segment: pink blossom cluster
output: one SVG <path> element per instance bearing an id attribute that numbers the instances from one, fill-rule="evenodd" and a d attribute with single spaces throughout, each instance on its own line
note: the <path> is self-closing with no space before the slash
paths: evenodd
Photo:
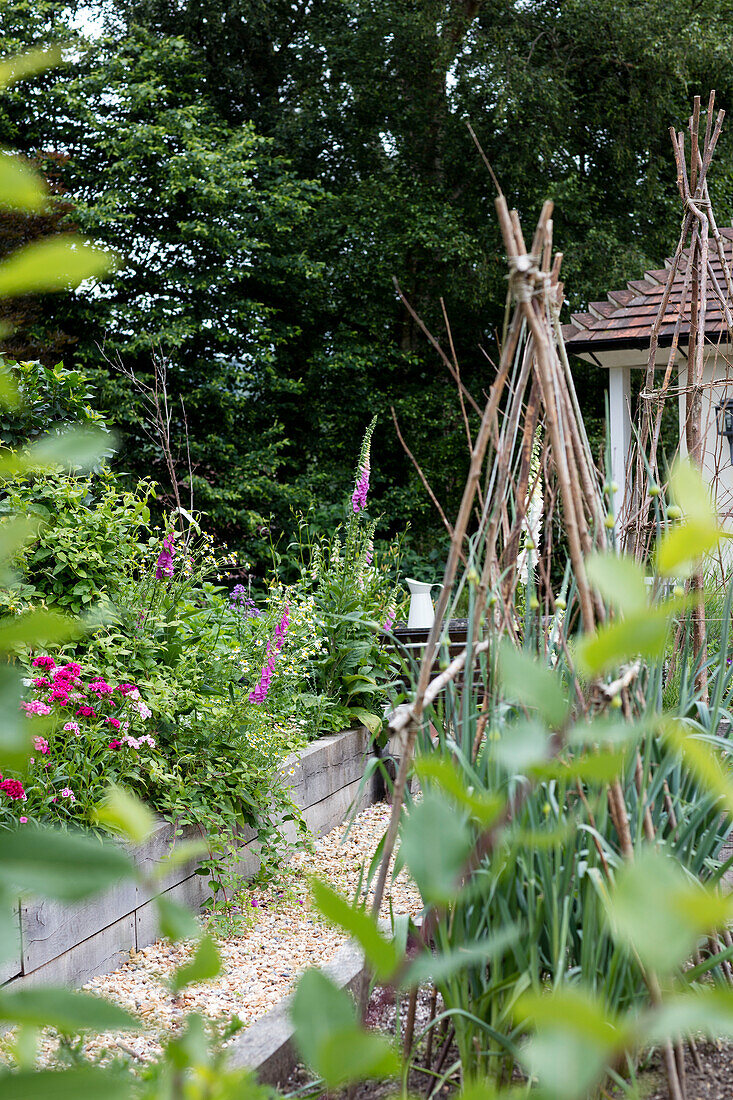
<path id="1" fill-rule="evenodd" d="M 161 580 L 165 578 L 171 578 L 173 575 L 173 560 L 175 556 L 175 548 L 174 544 L 175 534 L 172 530 L 169 535 L 163 540 L 163 548 L 160 553 L 157 561 L 155 574 L 156 580 Z"/>
<path id="2" fill-rule="evenodd" d="M 21 703 L 22 708 L 30 715 L 46 716 L 51 713 L 51 708 L 49 705 L 38 700 L 33 700 L 35 701 Z"/>
<path id="3" fill-rule="evenodd" d="M 34 749 L 42 754 L 48 754 L 50 750 L 48 741 L 42 737 L 38 736 L 33 738 L 33 745 Z"/>
<path id="4" fill-rule="evenodd" d="M 0 790 L 9 798 L 14 801 L 26 801 L 27 797 L 22 784 L 19 780 L 11 779 L 2 780 L 2 776 L 0 773 Z"/>
<path id="5" fill-rule="evenodd" d="M 111 740 L 108 746 L 110 750 L 118 750 L 126 745 L 137 750 L 144 744 L 154 748 L 156 743 L 153 737 L 147 734 L 142 735 L 139 739 L 126 734 L 119 739 Z"/>
<path id="6" fill-rule="evenodd" d="M 352 505 L 354 513 L 358 513 L 366 508 L 368 491 L 369 490 L 370 468 L 368 457 L 360 471 L 358 479 L 352 497 Z"/>
<path id="7" fill-rule="evenodd" d="M 268 659 L 263 666 L 258 683 L 249 695 L 249 701 L 258 704 L 262 703 L 268 694 L 274 670 L 278 652 L 282 647 L 289 624 L 289 606 L 286 602 L 281 619 L 275 629 L 272 645 L 268 643 L 266 653 Z"/>

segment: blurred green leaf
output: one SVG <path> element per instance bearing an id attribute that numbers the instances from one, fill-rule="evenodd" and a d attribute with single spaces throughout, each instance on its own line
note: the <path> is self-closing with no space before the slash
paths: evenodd
<path id="1" fill-rule="evenodd" d="M 358 941 L 378 980 L 385 980 L 393 974 L 399 964 L 399 954 L 393 942 L 384 938 L 379 931 L 376 920 L 362 909 L 353 908 L 343 897 L 322 881 L 313 878 L 311 885 L 314 902 L 319 910 L 326 918 L 346 931 Z"/>
<path id="2" fill-rule="evenodd" d="M 37 610 L 28 612 L 15 616 L 6 616 L 0 620 L 0 652 L 10 652 L 19 645 L 45 645 L 56 644 L 80 637 L 84 632 L 84 628 L 77 620 L 54 611 Z"/>
<path id="3" fill-rule="evenodd" d="M 38 518 L 26 516 L 19 516 L 6 519 L 0 523 L 0 561 L 8 560 L 27 544 L 33 540 L 39 530 L 40 522 Z"/>
<path id="4" fill-rule="evenodd" d="M 62 429 L 56 434 L 49 434 L 43 437 L 28 450 L 27 455 L 32 466 L 41 468 L 61 466 L 73 471 L 95 467 L 115 443 L 115 436 L 111 433 L 93 429 L 71 427 Z"/>
<path id="5" fill-rule="evenodd" d="M 23 54 L 0 61 L 0 88 L 7 87 L 11 84 L 59 65 L 62 61 L 62 52 L 59 44 L 48 48 L 34 49 Z"/>
<path id="6" fill-rule="evenodd" d="M 669 608 L 665 605 L 646 609 L 643 613 L 631 615 L 601 627 L 596 632 L 582 637 L 577 647 L 577 659 L 583 671 L 591 678 L 638 656 L 657 658 L 663 655 L 669 626 Z"/>
<path id="7" fill-rule="evenodd" d="M 221 970 L 221 959 L 215 943 L 211 936 L 206 935 L 200 941 L 190 962 L 180 967 L 174 974 L 172 980 L 172 989 L 176 993 L 188 985 L 208 980 L 217 976 Z"/>
<path id="8" fill-rule="evenodd" d="M 48 237 L 19 248 L 0 264 L 0 297 L 8 298 L 30 294 L 72 289 L 86 279 L 100 277 L 113 268 L 113 257 L 108 253 L 89 244 L 75 234 Z"/>
<path id="9" fill-rule="evenodd" d="M 722 801 L 729 812 L 733 814 L 733 783 L 728 763 L 723 761 L 714 747 L 698 739 L 693 731 L 680 722 L 669 719 L 662 724 L 662 733 L 666 743 L 677 752 L 690 772 L 699 780 L 710 795 L 717 797 Z"/>
<path id="10" fill-rule="evenodd" d="M 614 553 L 594 553 L 587 557 L 585 563 L 589 580 L 598 590 L 608 604 L 622 611 L 632 613 L 642 612 L 647 607 L 647 588 L 642 570 L 632 558 Z"/>
<path id="11" fill-rule="evenodd" d="M 515 1018 L 525 1024 L 531 1023 L 537 1030 L 525 1048 L 522 1058 L 530 1073 L 536 1076 L 548 1095 L 559 1100 L 580 1100 L 603 1075 L 604 1068 L 613 1058 L 614 1053 L 625 1048 L 631 1038 L 626 1026 L 620 1018 L 606 1010 L 601 999 L 582 988 L 566 988 L 545 995 L 533 993 L 522 995 L 516 1006 Z"/>
<path id="12" fill-rule="evenodd" d="M 20 970 L 21 946 L 19 909 L 17 896 L 5 886 L 0 886 L 0 961 L 16 959 Z"/>
<path id="13" fill-rule="evenodd" d="M 437 752 L 427 755 L 423 755 L 416 758 L 413 765 L 414 770 L 421 782 L 430 781 L 436 784 L 447 794 L 451 796 L 470 813 L 471 817 L 485 826 L 496 820 L 506 803 L 500 795 L 488 792 L 476 792 L 468 786 L 469 779 L 459 768 L 454 760 Z"/>
<path id="14" fill-rule="evenodd" d="M 141 843 L 150 836 L 156 825 L 156 817 L 147 805 L 130 792 L 120 786 L 112 785 L 109 789 L 103 802 L 96 807 L 93 816 L 97 822 L 113 832 L 122 835 L 134 843 Z"/>
<path id="15" fill-rule="evenodd" d="M 177 840 L 173 847 L 151 872 L 153 878 L 162 878 L 169 874 L 171 870 L 194 861 L 207 854 L 209 850 L 207 843 L 203 839 L 199 840 Z"/>
<path id="16" fill-rule="evenodd" d="M 467 967 L 473 967 L 478 963 L 486 962 L 489 966 L 492 958 L 502 954 L 519 940 L 522 930 L 518 923 L 500 929 L 493 935 L 482 940 L 466 944 L 451 950 L 444 950 L 434 955 L 427 951 L 417 957 L 410 966 L 401 983 L 403 987 L 414 986 L 430 979 L 436 984 L 444 981 Z"/>
<path id="17" fill-rule="evenodd" d="M 559 675 L 507 642 L 501 644 L 499 659 L 499 670 L 504 693 L 507 698 L 517 702 L 530 709 L 535 709 L 551 728 L 560 728 L 567 719 L 569 709 L 567 699 Z"/>
<path id="18" fill-rule="evenodd" d="M 200 934 L 201 926 L 195 915 L 187 908 L 173 901 L 164 895 L 159 895 L 155 900 L 159 923 L 159 929 L 161 936 L 172 941 L 187 940 L 195 938 Z"/>
<path id="19" fill-rule="evenodd" d="M 689 461 L 678 461 L 673 468 L 670 480 L 670 487 L 674 498 L 685 514 L 684 522 L 668 531 L 659 544 L 657 552 L 657 564 L 660 574 L 679 577 L 689 575 L 694 569 L 697 561 L 716 547 L 721 536 L 721 530 L 711 499 L 709 487 Z"/>
<path id="20" fill-rule="evenodd" d="M 733 1037 L 733 992 L 729 989 L 709 987 L 665 996 L 662 1006 L 648 1013 L 641 1023 L 642 1042 L 655 1045 L 666 1040 L 701 1033 L 713 1040 Z"/>
<path id="21" fill-rule="evenodd" d="M 401 826 L 400 856 L 407 865 L 425 902 L 447 902 L 455 897 L 461 870 L 471 850 L 472 840 L 470 831 L 461 814 L 457 813 L 455 807 L 435 791 L 427 790 L 420 801 L 414 804 Z"/>
<path id="22" fill-rule="evenodd" d="M 4 1100 L 125 1100 L 139 1092 L 138 1082 L 130 1074 L 89 1066 L 70 1069 L 28 1071 L 0 1074 L 0 1094 Z"/>
<path id="23" fill-rule="evenodd" d="M 98 1031 L 142 1028 L 143 1024 L 121 1008 L 103 998 L 58 987 L 44 986 L 38 989 L 0 990 L 0 1021 L 29 1024 L 41 1027 L 51 1027 L 66 1034 L 73 1034 L 82 1030 L 93 1030 Z"/>
<path id="24" fill-rule="evenodd" d="M 28 211 L 35 211 L 41 208 L 46 200 L 46 191 L 42 178 L 22 159 L 4 150 L 0 150 L 0 208 Z"/>
<path id="25" fill-rule="evenodd" d="M 134 868 L 128 856 L 117 846 L 103 843 L 90 836 L 37 827 L 27 827 L 4 832 L 0 852 L 0 868 L 5 882 L 20 890 L 62 900 L 75 901 L 100 891 L 126 877 L 134 877 Z"/>
<path id="26" fill-rule="evenodd" d="M 546 763 L 534 765 L 531 769 L 533 777 L 547 780 L 554 779 L 572 781 L 578 779 L 588 783 L 605 783 L 611 781 L 621 774 L 625 766 L 626 754 L 623 750 L 615 752 L 603 752 L 576 757 L 570 760 L 555 759 Z"/>
<path id="27" fill-rule="evenodd" d="M 0 365 L 0 407 L 11 409 L 17 408 L 20 404 L 20 399 L 17 386 L 9 371 Z M 4 339 L 7 334 L 6 326 L 0 325 L 0 339 Z"/>
<path id="28" fill-rule="evenodd" d="M 550 734 L 546 728 L 534 719 L 503 725 L 500 736 L 491 745 L 491 752 L 494 759 L 510 774 L 526 774 L 531 767 L 547 759 L 550 749 Z"/>
<path id="29" fill-rule="evenodd" d="M 330 1089 L 369 1078 L 385 1078 L 398 1075 L 400 1071 L 400 1059 L 383 1035 L 354 1026 L 349 1028 L 342 1028 L 327 1037 L 320 1047 L 315 1068 Z"/>
<path id="30" fill-rule="evenodd" d="M 399 1072 L 399 1059 L 382 1036 L 364 1031 L 357 1026 L 355 1006 L 349 994 L 338 987 L 319 970 L 311 969 L 305 972 L 299 981 L 291 1006 L 291 1016 L 295 1029 L 295 1039 L 304 1059 L 324 1080 L 329 1087 L 336 1087 L 359 1079 L 388 1076 Z"/>
<path id="31" fill-rule="evenodd" d="M 0 725 L 0 768 L 10 768 L 16 770 L 23 770 L 27 762 L 31 741 L 31 731 L 30 724 L 21 708 L 23 691 L 21 668 L 0 661 L 0 714 L 2 718 Z"/>
<path id="32" fill-rule="evenodd" d="M 609 914 L 614 935 L 635 950 L 644 966 L 657 973 L 669 973 L 689 958 L 700 935 L 724 924 L 733 914 L 733 899 L 723 898 L 688 878 L 674 858 L 651 849 L 645 849 L 638 858 L 621 869 L 610 897 Z"/>

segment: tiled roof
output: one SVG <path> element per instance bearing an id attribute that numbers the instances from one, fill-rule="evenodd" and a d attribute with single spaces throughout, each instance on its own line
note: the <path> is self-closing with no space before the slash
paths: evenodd
<path id="1" fill-rule="evenodd" d="M 588 312 L 571 315 L 572 324 L 564 326 L 563 333 L 568 349 L 579 353 L 586 351 L 642 347 L 648 344 L 668 276 L 672 261 L 668 258 L 663 269 L 647 271 L 643 280 L 629 281 L 626 289 L 610 292 L 605 301 L 590 303 Z M 660 333 L 660 345 L 670 344 L 681 304 L 682 291 L 689 254 L 687 248 L 682 255 Z M 705 330 L 709 337 L 724 332 L 726 327 L 719 300 L 715 295 L 709 279 Z M 709 253 L 711 264 L 721 288 L 725 288 L 725 280 L 715 244 L 711 239 Z M 733 228 L 720 228 L 727 260 L 733 267 Z M 689 291 L 681 329 L 681 341 L 689 334 L 690 296 Z"/>

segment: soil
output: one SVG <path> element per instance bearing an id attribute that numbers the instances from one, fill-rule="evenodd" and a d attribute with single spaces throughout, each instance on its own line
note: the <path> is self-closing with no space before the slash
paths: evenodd
<path id="1" fill-rule="evenodd" d="M 697 1042 L 697 1050 L 700 1062 L 700 1069 L 696 1066 L 690 1051 L 686 1049 L 687 1100 L 730 1100 L 733 1095 L 733 1045 L 723 1043 Z M 641 1095 L 647 1100 L 668 1100 L 668 1093 L 663 1070 L 657 1059 L 647 1072 L 641 1075 Z"/>

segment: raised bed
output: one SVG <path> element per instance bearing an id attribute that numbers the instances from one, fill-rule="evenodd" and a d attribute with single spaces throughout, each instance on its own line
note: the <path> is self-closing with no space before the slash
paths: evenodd
<path id="1" fill-rule="evenodd" d="M 162 893 L 197 910 L 208 897 L 207 876 L 196 875 L 196 861 L 177 867 L 156 883 L 154 890 L 126 880 L 101 895 L 75 906 L 47 900 L 22 899 L 17 906 L 20 931 L 19 950 L 15 957 L 0 965 L 0 982 L 29 986 L 48 982 L 81 985 L 95 975 L 115 970 L 131 953 L 151 943 L 158 937 L 154 897 Z M 360 728 L 320 739 L 284 761 L 281 769 L 294 800 L 314 836 L 326 833 L 340 823 L 358 796 L 360 809 L 372 803 L 381 795 L 380 783 L 374 776 L 360 789 L 371 747 L 367 730 Z M 133 850 L 133 858 L 140 867 L 150 871 L 168 856 L 176 841 L 174 826 L 163 822 L 145 844 Z M 259 867 L 256 833 L 251 828 L 240 834 L 238 868 L 244 879 L 253 877 Z M 188 839 L 198 834 L 187 828 L 180 839 Z"/>

